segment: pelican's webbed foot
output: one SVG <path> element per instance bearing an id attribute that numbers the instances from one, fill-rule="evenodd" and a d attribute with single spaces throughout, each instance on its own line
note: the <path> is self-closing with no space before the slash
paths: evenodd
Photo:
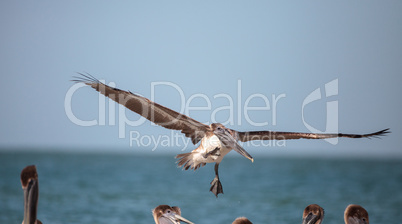
<path id="1" fill-rule="evenodd" d="M 217 198 L 219 193 L 223 194 L 223 190 L 222 185 L 219 179 L 218 169 L 219 167 L 219 163 L 216 163 L 215 166 L 215 177 L 211 183 L 210 191 L 211 191 Z"/>
<path id="2" fill-rule="evenodd" d="M 218 194 L 221 193 L 223 194 L 223 190 L 222 185 L 220 181 L 218 176 L 216 176 L 211 183 L 210 191 L 217 197 L 218 197 Z"/>

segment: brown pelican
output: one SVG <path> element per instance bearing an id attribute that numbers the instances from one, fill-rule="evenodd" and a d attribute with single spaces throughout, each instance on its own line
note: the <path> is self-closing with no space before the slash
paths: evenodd
<path id="1" fill-rule="evenodd" d="M 324 209 L 318 205 L 316 204 L 310 204 L 312 205 L 308 205 L 304 210 L 303 215 L 303 224 L 321 224 L 324 217 Z"/>
<path id="2" fill-rule="evenodd" d="M 373 133 L 360 135 L 358 134 L 344 134 L 340 133 L 324 134 L 289 132 L 261 131 L 241 132 L 230 129 L 218 123 L 213 123 L 210 125 L 203 124 L 185 115 L 172 110 L 156 103 L 146 98 L 130 92 L 111 87 L 102 83 L 92 76 L 79 73 L 81 76 L 72 81 L 85 83 L 93 88 L 97 91 L 145 118 L 154 123 L 168 129 L 179 130 L 187 137 L 191 138 L 193 144 L 201 142 L 199 146 L 191 152 L 177 155 L 178 161 L 178 167 L 182 166 L 186 170 L 191 169 L 196 170 L 207 163 L 215 163 L 215 177 L 211 183 L 210 191 L 217 197 L 219 193 L 223 193 L 222 185 L 219 179 L 218 171 L 219 165 L 223 158 L 229 151 L 234 150 L 243 156 L 253 161 L 253 159 L 237 141 L 245 142 L 253 140 L 267 140 L 306 139 L 319 139 L 343 137 L 352 138 L 368 138 L 374 136 L 380 136 L 390 132 L 386 129 Z"/>
<path id="3" fill-rule="evenodd" d="M 362 206 L 353 204 L 349 204 L 345 210 L 344 214 L 344 218 L 345 224 L 369 224 L 369 218 L 368 213 Z"/>
<path id="4" fill-rule="evenodd" d="M 21 183 L 24 194 L 24 219 L 22 223 L 23 224 L 42 224 L 42 222 L 36 219 L 37 215 L 37 209 L 39 193 L 38 179 L 38 175 L 36 170 L 36 166 L 32 165 L 31 165 L 24 168 L 21 173 Z"/>
<path id="5" fill-rule="evenodd" d="M 232 224 L 252 224 L 252 222 L 248 219 L 245 217 L 238 217 L 240 218 L 236 218 L 233 222 Z"/>
<path id="6" fill-rule="evenodd" d="M 175 206 L 173 207 L 168 206 L 170 205 L 160 205 L 155 208 L 152 211 L 154 219 L 156 224 L 179 224 L 181 220 L 182 221 L 186 223 L 193 224 L 192 222 L 182 217 L 180 208 Z"/>

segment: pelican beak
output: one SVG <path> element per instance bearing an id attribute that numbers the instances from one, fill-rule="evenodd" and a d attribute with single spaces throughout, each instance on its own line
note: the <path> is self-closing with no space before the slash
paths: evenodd
<path id="1" fill-rule="evenodd" d="M 350 224 L 367 224 L 367 222 L 356 217 L 349 217 L 348 220 Z"/>
<path id="2" fill-rule="evenodd" d="M 232 142 L 234 143 L 234 145 L 233 149 L 240 154 L 246 158 L 252 161 L 253 163 L 254 161 L 254 160 L 250 154 L 240 145 L 237 142 L 237 141 Z"/>
<path id="3" fill-rule="evenodd" d="M 222 133 L 215 133 L 223 143 L 227 146 L 231 148 L 237 152 L 241 155 L 250 160 L 253 162 L 254 162 L 254 160 L 250 154 L 239 144 L 238 143 L 236 139 L 226 130 Z"/>
<path id="4" fill-rule="evenodd" d="M 24 197 L 24 218 L 23 223 L 26 224 L 35 223 L 36 219 L 37 211 L 37 206 L 38 202 L 39 192 L 38 180 L 36 179 L 31 178 L 29 181 L 27 186 L 23 187 Z"/>
<path id="5" fill-rule="evenodd" d="M 194 223 L 177 214 L 173 212 L 168 214 L 162 215 L 167 218 L 173 223 L 178 223 L 176 222 L 180 221 L 190 224 L 194 224 Z"/>
<path id="6" fill-rule="evenodd" d="M 304 218 L 303 219 L 303 220 L 302 224 L 315 224 L 317 222 L 318 218 L 318 216 L 311 213 L 308 215 Z"/>

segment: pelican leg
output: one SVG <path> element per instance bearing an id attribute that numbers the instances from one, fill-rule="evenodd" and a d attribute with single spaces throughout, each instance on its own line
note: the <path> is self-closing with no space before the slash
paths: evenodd
<path id="1" fill-rule="evenodd" d="M 223 194 L 223 190 L 222 185 L 219 179 L 218 169 L 219 167 L 219 163 L 216 163 L 215 166 L 215 177 L 211 183 L 210 191 L 217 197 L 218 197 L 218 194 L 221 193 Z"/>

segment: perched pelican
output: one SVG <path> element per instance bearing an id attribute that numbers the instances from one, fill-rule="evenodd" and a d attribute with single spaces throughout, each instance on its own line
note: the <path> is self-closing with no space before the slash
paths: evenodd
<path id="1" fill-rule="evenodd" d="M 368 213 L 362 206 L 353 204 L 349 204 L 345 210 L 344 215 L 344 220 L 345 224 L 369 224 L 369 218 Z"/>
<path id="2" fill-rule="evenodd" d="M 154 208 L 152 212 L 156 224 L 180 224 L 180 220 L 186 223 L 193 224 L 192 222 L 182 217 L 180 208 L 175 206 L 173 207 L 168 206 L 170 205 L 160 205 L 155 208 Z"/>
<path id="3" fill-rule="evenodd" d="M 340 133 L 324 134 L 289 132 L 262 131 L 240 132 L 227 128 L 221 124 L 215 123 L 208 125 L 199 122 L 185 115 L 179 113 L 156 103 L 144 97 L 103 84 L 98 80 L 92 76 L 79 73 L 81 76 L 72 81 L 85 83 L 93 88 L 97 91 L 145 118 L 154 123 L 168 129 L 179 130 L 187 137 L 191 138 L 193 144 L 201 142 L 199 146 L 191 152 L 177 155 L 178 163 L 178 167 L 182 166 L 186 170 L 191 169 L 195 170 L 208 163 L 215 163 L 215 177 L 211 183 L 210 191 L 217 197 L 219 193 L 223 193 L 222 185 L 219 179 L 218 171 L 219 165 L 225 155 L 233 149 L 240 154 L 253 162 L 253 158 L 246 151 L 237 141 L 245 142 L 253 140 L 275 140 L 298 139 L 302 138 L 309 139 L 319 139 L 343 137 L 356 138 L 379 136 L 389 133 L 388 128 L 374 133 L 360 135 L 358 134 L 344 134 Z"/>
<path id="4" fill-rule="evenodd" d="M 36 170 L 36 166 L 32 165 L 31 165 L 24 168 L 21 173 L 21 183 L 24 194 L 24 219 L 22 223 L 23 224 L 42 224 L 42 222 L 36 219 L 37 217 L 37 209 L 39 193 L 38 179 L 38 175 Z"/>
<path id="5" fill-rule="evenodd" d="M 308 205 L 304 210 L 303 215 L 303 224 L 321 224 L 324 217 L 324 209 L 318 205 L 316 204 L 310 204 L 312 205 Z"/>
<path id="6" fill-rule="evenodd" d="M 238 217 L 240 218 L 236 218 L 233 222 L 232 224 L 252 224 L 252 222 L 248 219 L 245 217 Z"/>

